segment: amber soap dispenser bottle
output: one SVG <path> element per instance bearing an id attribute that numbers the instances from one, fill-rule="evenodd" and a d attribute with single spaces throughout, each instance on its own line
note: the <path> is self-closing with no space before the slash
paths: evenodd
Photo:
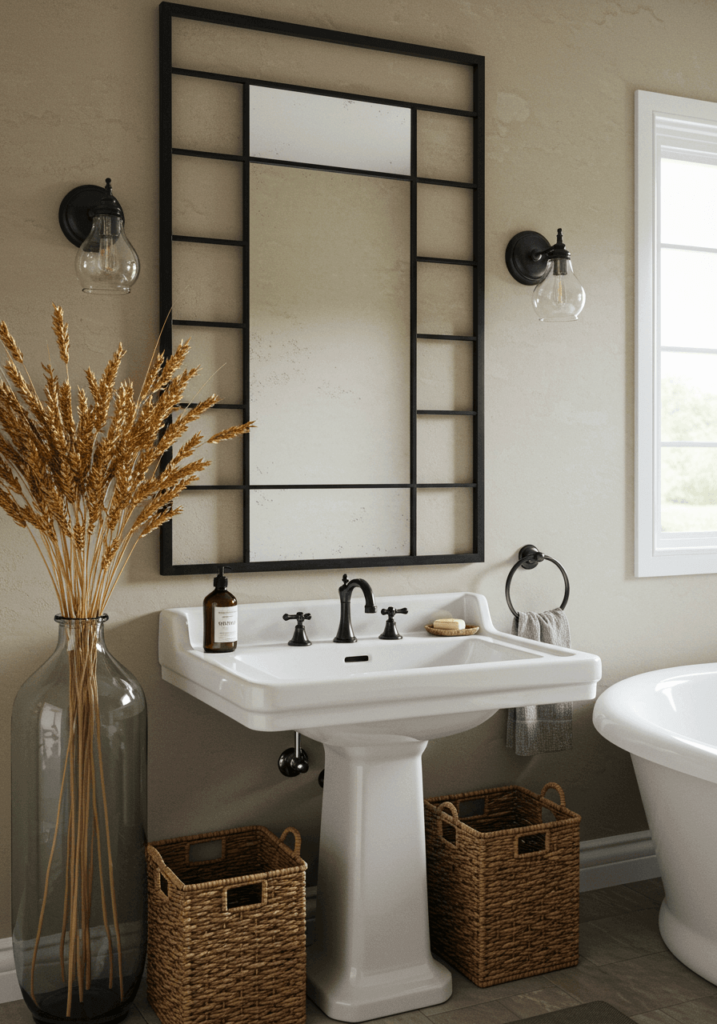
<path id="1" fill-rule="evenodd" d="M 236 597 L 227 590 L 228 582 L 223 565 L 214 580 L 214 589 L 204 600 L 204 651 L 210 653 L 227 653 L 236 650 L 238 638 L 238 609 Z"/>

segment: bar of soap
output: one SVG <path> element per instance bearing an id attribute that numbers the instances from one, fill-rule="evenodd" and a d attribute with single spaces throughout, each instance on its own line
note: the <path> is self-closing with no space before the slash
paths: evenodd
<path id="1" fill-rule="evenodd" d="M 433 626 L 435 629 L 446 630 L 465 630 L 465 622 L 463 619 L 451 618 L 442 618 L 434 621 Z"/>

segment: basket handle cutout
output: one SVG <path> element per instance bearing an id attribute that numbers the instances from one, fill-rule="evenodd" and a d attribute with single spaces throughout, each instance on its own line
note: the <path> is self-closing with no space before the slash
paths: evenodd
<path id="1" fill-rule="evenodd" d="M 201 840 L 193 842 L 187 843 L 186 852 L 186 860 L 187 864 L 201 863 L 215 863 L 224 860 L 226 855 L 226 851 L 225 836 L 215 839 Z"/>
<path id="2" fill-rule="evenodd" d="M 487 813 L 485 797 L 464 799 L 458 802 L 459 815 L 461 819 L 482 816 Z"/>
<path id="3" fill-rule="evenodd" d="M 301 844 L 301 836 L 299 832 L 296 828 L 290 826 L 285 828 L 280 837 L 279 841 L 283 844 L 289 846 L 284 842 L 288 834 L 292 834 L 294 838 L 293 851 L 296 856 L 300 856 Z"/>
<path id="4" fill-rule="evenodd" d="M 225 911 L 232 912 L 263 905 L 267 902 L 266 881 L 256 883 L 249 883 L 244 885 L 227 887 L 224 891 Z"/>
<path id="5" fill-rule="evenodd" d="M 549 782 L 544 785 L 540 794 L 541 799 L 545 798 L 545 795 L 548 790 L 553 789 L 558 793 L 560 800 L 560 805 L 565 808 L 566 804 L 565 795 L 561 786 L 554 782 Z"/>
<path id="6" fill-rule="evenodd" d="M 156 878 L 159 890 L 163 894 L 165 898 L 169 899 L 169 885 L 168 881 L 166 877 L 161 871 L 157 870 L 156 873 Z"/>
<path id="7" fill-rule="evenodd" d="M 517 836 L 516 849 L 516 854 L 520 856 L 528 854 L 536 855 L 548 853 L 549 849 L 549 837 L 547 832 L 539 832 L 535 833 L 529 833 Z"/>
<path id="8" fill-rule="evenodd" d="M 457 846 L 457 838 L 459 819 L 458 811 L 452 802 L 445 800 L 437 809 L 437 820 L 439 833 L 444 842 L 454 846 Z M 453 824 L 447 823 L 442 815 L 449 814 L 453 817 Z"/>

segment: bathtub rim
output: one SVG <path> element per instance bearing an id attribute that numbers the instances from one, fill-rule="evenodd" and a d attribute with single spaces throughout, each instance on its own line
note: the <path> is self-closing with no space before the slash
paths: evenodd
<path id="1" fill-rule="evenodd" d="M 707 745 L 684 734 L 678 733 L 656 723 L 636 718 L 625 704 L 626 696 L 649 699 L 657 683 L 711 674 L 717 675 L 717 662 L 663 668 L 634 675 L 611 685 L 598 697 L 593 712 L 593 723 L 598 732 L 607 740 L 620 748 L 654 763 L 717 784 L 717 745 Z M 717 678 L 715 684 L 717 694 Z"/>

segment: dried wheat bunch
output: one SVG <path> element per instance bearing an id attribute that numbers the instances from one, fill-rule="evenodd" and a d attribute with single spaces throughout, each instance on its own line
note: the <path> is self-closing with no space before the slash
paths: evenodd
<path id="1" fill-rule="evenodd" d="M 190 346 L 184 340 L 172 356 L 154 355 L 138 394 L 129 380 L 116 385 L 124 352 L 121 343 L 98 379 L 90 368 L 86 370 L 87 388 L 78 387 L 75 402 L 69 378 L 70 339 L 62 308 L 55 306 L 52 324 L 65 372 L 62 381 L 52 366 L 43 364 L 44 382 L 40 396 L 25 369 L 23 354 L 4 322 L 0 322 L 0 340 L 9 356 L 0 385 L 0 506 L 19 526 L 29 529 L 52 579 L 64 618 L 87 618 L 101 614 L 138 540 L 183 511 L 173 501 L 211 463 L 194 455 L 205 438 L 197 432 L 190 436 L 163 467 L 163 456 L 184 437 L 189 427 L 219 400 L 214 394 L 189 409 L 181 405 L 188 384 L 200 370 L 182 368 Z M 207 443 L 218 443 L 250 431 L 251 422 L 212 434 Z"/>

